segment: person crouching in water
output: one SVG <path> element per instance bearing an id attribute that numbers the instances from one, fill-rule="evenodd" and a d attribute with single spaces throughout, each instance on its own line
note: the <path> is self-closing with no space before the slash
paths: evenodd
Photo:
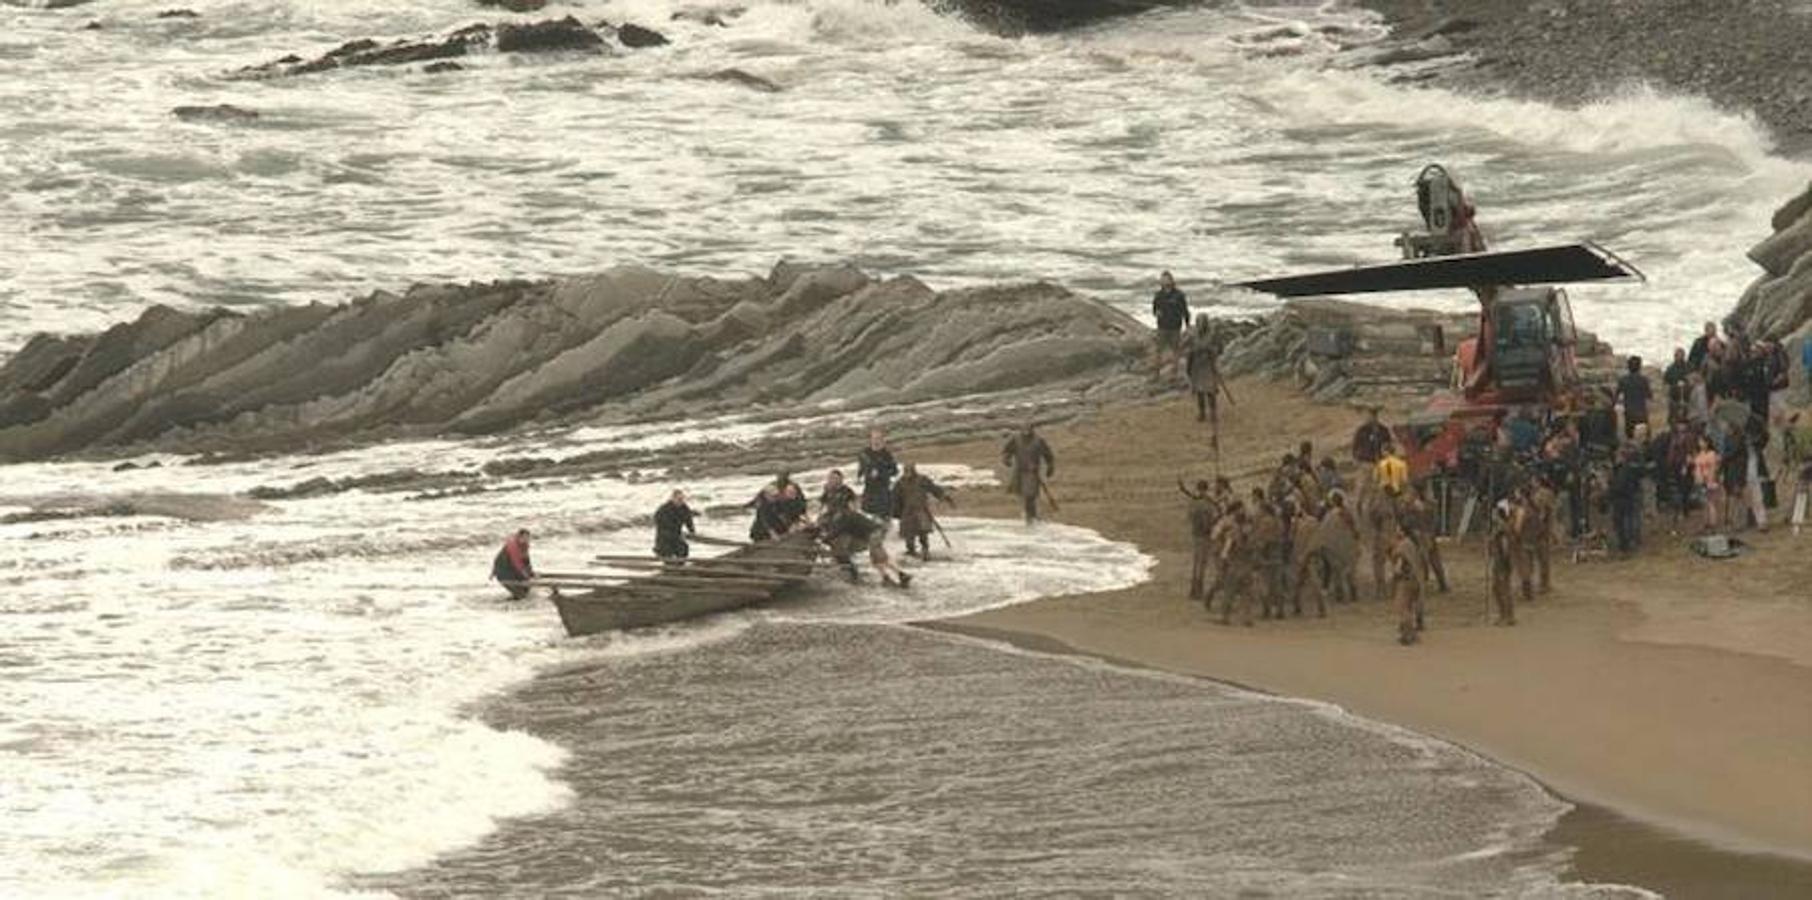
<path id="1" fill-rule="evenodd" d="M 675 561 L 684 560 L 689 557 L 689 544 L 686 538 L 687 533 L 696 536 L 695 513 L 689 506 L 684 491 L 674 490 L 667 501 L 654 514 L 656 537 L 653 554 L 664 560 Z"/>
<path id="2" fill-rule="evenodd" d="M 828 547 L 833 559 L 842 566 L 850 581 L 854 583 L 858 581 L 858 574 L 853 561 L 854 552 L 866 546 L 871 564 L 880 575 L 884 584 L 903 588 L 910 585 L 911 577 L 894 566 L 885 548 L 886 529 L 883 524 L 847 507 L 832 507 L 822 515 L 817 524 L 817 538 Z"/>
<path id="3" fill-rule="evenodd" d="M 530 532 L 525 528 L 517 531 L 508 539 L 495 557 L 491 576 L 503 586 L 512 600 L 522 600 L 530 593 L 530 583 L 536 577 L 529 554 Z"/>

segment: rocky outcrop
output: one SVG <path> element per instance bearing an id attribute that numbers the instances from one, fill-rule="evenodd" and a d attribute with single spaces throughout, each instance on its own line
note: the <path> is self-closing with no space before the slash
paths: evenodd
<path id="1" fill-rule="evenodd" d="M 1812 334 L 1812 184 L 1805 191 L 1782 206 L 1771 219 L 1774 233 L 1751 249 L 1748 255 L 1764 272 L 1749 286 L 1729 319 L 1753 337 L 1775 339 L 1802 338 Z"/>
<path id="2" fill-rule="evenodd" d="M 215 122 L 238 123 L 255 121 L 260 118 L 260 114 L 254 110 L 230 104 L 218 104 L 216 105 L 188 105 L 173 107 L 172 114 L 178 119 L 187 122 Z"/>
<path id="3" fill-rule="evenodd" d="M 815 267 L 781 263 L 767 278 L 728 280 L 680 277 L 635 267 L 562 280 L 416 286 L 401 294 L 380 292 L 347 304 L 282 307 L 248 314 L 151 308 L 137 320 L 90 337 L 37 336 L 0 368 L 0 460 L 24 460 L 104 448 L 247 452 L 415 435 L 488 433 L 532 423 L 662 418 L 834 402 L 856 407 L 909 403 L 986 392 L 1068 387 L 1097 397 L 1145 389 L 1136 370 L 1147 332 L 1129 316 L 1047 283 L 938 292 L 909 277 L 882 281 L 846 266 Z"/>
<path id="4" fill-rule="evenodd" d="M 390 66 L 452 59 L 488 48 L 507 53 L 544 52 L 601 52 L 607 46 L 603 36 L 570 16 L 530 23 L 472 24 L 437 38 L 403 39 L 385 43 L 370 39 L 351 40 L 311 60 L 292 54 L 269 62 L 236 70 L 230 77 L 241 79 L 260 79 L 303 75 L 343 68 L 369 66 Z"/>
<path id="5" fill-rule="evenodd" d="M 569 16 L 558 20 L 547 20 L 519 25 L 506 23 L 497 27 L 495 45 L 498 52 L 530 52 L 595 51 L 604 47 L 605 41 L 598 33 L 585 26 L 575 18 Z"/>
<path id="6" fill-rule="evenodd" d="M 958 15 L 979 27 L 1006 36 L 1054 32 L 1083 26 L 1114 18 L 1135 15 L 1160 9 L 1194 5 L 1195 0 L 927 0 L 929 6 L 942 12 Z"/>
<path id="7" fill-rule="evenodd" d="M 624 46 L 634 49 L 648 48 L 666 45 L 670 43 L 664 35 L 652 29 L 630 23 L 625 23 L 617 28 L 617 38 Z"/>
<path id="8" fill-rule="evenodd" d="M 1790 151 L 1812 151 L 1812 66 L 1806 65 L 1806 48 L 1812 45 L 1812 19 L 1803 0 L 1622 0 L 1539 0 L 1533 3 L 1498 0 L 1358 0 L 1391 21 L 1399 46 L 1429 48 L 1433 37 L 1444 37 L 1463 64 L 1425 73 L 1448 88 L 1512 93 L 1569 105 L 1589 102 L 1638 83 L 1710 99 L 1721 108 L 1752 111 L 1772 128 L 1780 144 Z"/>
<path id="9" fill-rule="evenodd" d="M 1443 313 L 1425 310 L 1400 310 L 1325 298 L 1291 300 L 1277 312 L 1249 326 L 1238 328 L 1223 349 L 1222 368 L 1229 376 L 1250 375 L 1292 380 L 1314 399 L 1324 402 L 1359 399 L 1370 402 L 1423 401 L 1431 393 L 1452 387 L 1453 358 L 1461 342 L 1477 335 L 1478 317 L 1474 314 Z M 1581 378 L 1589 384 L 1610 384 L 1619 373 L 1620 360 L 1594 335 L 1580 331 L 1576 355 Z"/>

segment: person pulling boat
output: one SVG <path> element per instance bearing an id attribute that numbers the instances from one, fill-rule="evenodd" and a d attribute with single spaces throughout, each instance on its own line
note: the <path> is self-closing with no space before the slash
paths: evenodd
<path id="1" fill-rule="evenodd" d="M 695 513 L 689 506 L 684 491 L 676 489 L 654 514 L 656 533 L 654 555 L 664 560 L 675 561 L 684 560 L 690 556 L 687 535 L 696 536 Z"/>
<path id="2" fill-rule="evenodd" d="M 529 553 L 530 531 L 524 527 L 516 531 L 504 544 L 494 559 L 491 577 L 499 582 L 508 593 L 511 600 L 523 600 L 529 593 L 532 580 L 536 577 Z"/>

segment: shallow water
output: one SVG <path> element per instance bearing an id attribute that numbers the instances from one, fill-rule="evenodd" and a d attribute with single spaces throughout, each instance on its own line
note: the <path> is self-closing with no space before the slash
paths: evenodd
<path id="1" fill-rule="evenodd" d="M 596 551 L 646 552 L 645 518 L 670 487 L 661 468 L 612 475 L 504 478 L 479 474 L 487 461 L 593 450 L 798 440 L 805 423 L 754 417 L 405 444 L 202 467 L 165 455 L 154 470 L 69 462 L 0 467 L 0 513 L 159 494 L 154 514 L 0 524 L 0 896 L 315 896 L 366 889 L 412 894 L 735 888 L 740 891 L 976 893 L 1028 887 L 1058 893 L 1433 895 L 1562 892 L 1568 850 L 1539 836 L 1566 808 L 1524 778 L 1452 748 L 1295 702 L 917 633 L 896 623 L 1138 581 L 1149 560 L 1083 530 L 949 519 L 956 558 L 927 567 L 911 594 L 833 589 L 783 608 L 617 639 L 566 641 L 546 606 L 501 606 L 481 576 L 503 533 L 532 521 L 542 566 L 574 567 Z M 450 0 L 396 4 L 199 2 L 200 20 L 154 20 L 164 0 L 0 12 L 0 355 L 39 330 L 78 331 L 133 317 L 146 305 L 322 303 L 418 280 L 545 276 L 634 261 L 707 274 L 765 270 L 779 256 L 848 260 L 944 285 L 1051 278 L 1141 313 L 1154 270 L 1174 267 L 1197 302 L 1262 308 L 1217 281 L 1391 256 L 1390 236 L 1413 223 L 1408 184 L 1424 161 L 1453 165 L 1480 201 L 1488 237 L 1505 246 L 1593 236 L 1649 272 L 1648 285 L 1575 291 L 1581 325 L 1651 354 L 1728 306 L 1752 274 L 1740 253 L 1808 169 L 1773 157 L 1754 126 L 1696 100 L 1639 93 L 1579 110 L 1411 91 L 1332 66 L 1334 41 L 1379 30 L 1339 4 L 1260 3 L 1156 15 L 1061 37 L 1000 41 L 912 5 L 840 0 L 756 4 L 725 29 L 670 21 L 667 0 L 560 4 L 549 12 L 658 24 L 675 46 L 606 58 L 477 56 L 450 77 L 397 68 L 234 83 L 221 72 L 361 36 L 406 37 L 509 16 Z M 349 492 L 244 511 L 220 494 L 408 469 L 466 472 L 476 493 Z M 179 123 L 170 107 L 228 102 L 260 110 L 256 124 Z M 730 474 L 689 483 L 699 505 L 740 503 L 757 479 Z M 693 77 L 730 66 L 781 82 L 774 96 Z M 842 428 L 949 412 L 819 410 Z M 986 474 L 946 470 L 959 488 L 988 490 Z M 1463 296 L 1393 300 L 1465 308 Z M 743 523 L 724 515 L 707 528 L 731 537 Z"/>
<path id="2" fill-rule="evenodd" d="M 1448 745 L 1346 716 L 1328 707 L 905 628 L 769 622 L 690 651 L 618 657 L 553 673 L 487 707 L 487 720 L 548 738 L 572 752 L 559 774 L 578 794 L 555 814 L 525 818 L 420 872 L 366 883 L 408 896 L 480 896 L 499 893 L 589 896 L 643 892 L 889 896 L 1055 895 L 1368 897 L 1435 896 L 1642 896 L 1633 889 L 1562 884 L 1571 851 L 1540 837 L 1565 806 L 1525 777 Z"/>

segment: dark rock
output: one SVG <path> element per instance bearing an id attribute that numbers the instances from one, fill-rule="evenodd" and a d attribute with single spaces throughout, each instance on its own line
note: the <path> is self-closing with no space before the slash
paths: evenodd
<path id="1" fill-rule="evenodd" d="M 665 45 L 671 42 L 660 33 L 650 29 L 630 23 L 625 23 L 617 29 L 617 38 L 624 46 L 634 49 L 646 48 Z"/>
<path id="2" fill-rule="evenodd" d="M 1785 230 L 1812 210 L 1812 184 L 1809 184 L 1806 190 L 1788 201 L 1774 213 L 1771 219 L 1771 228 L 1777 232 Z"/>
<path id="3" fill-rule="evenodd" d="M 160 19 L 197 19 L 201 17 L 199 13 L 191 9 L 181 8 L 161 11 L 156 14 L 155 18 Z"/>
<path id="4" fill-rule="evenodd" d="M 82 27 L 82 30 L 93 31 L 99 31 L 104 29 L 103 24 L 98 20 L 91 20 Z"/>
<path id="5" fill-rule="evenodd" d="M 1812 207 L 1794 222 L 1753 247 L 1748 254 L 1749 258 L 1771 275 L 1779 277 L 1788 274 L 1802 258 L 1812 256 Z"/>
<path id="6" fill-rule="evenodd" d="M 478 6 L 488 8 L 499 8 L 510 12 L 523 13 L 540 11 L 546 7 L 548 0 L 476 0 Z"/>
<path id="7" fill-rule="evenodd" d="M 771 80 L 737 69 L 731 68 L 699 76 L 701 80 L 720 81 L 740 85 L 760 92 L 777 93 L 783 90 L 781 86 Z"/>
<path id="8" fill-rule="evenodd" d="M 51 10 L 69 8 L 87 4 L 93 0 L 48 0 L 41 4 L 40 8 Z"/>
<path id="9" fill-rule="evenodd" d="M 242 68 L 231 76 L 238 78 L 265 78 L 291 76 L 327 71 L 338 68 L 377 65 L 397 65 L 446 59 L 463 56 L 489 42 L 492 35 L 490 26 L 480 23 L 463 28 L 438 39 L 415 40 L 403 39 L 385 45 L 371 39 L 360 39 L 347 42 L 312 60 L 306 60 L 293 54 L 259 65 Z"/>
<path id="10" fill-rule="evenodd" d="M 456 62 L 446 61 L 441 61 L 432 63 L 423 68 L 423 72 L 433 74 L 450 72 L 463 71 L 465 67 Z"/>
<path id="11" fill-rule="evenodd" d="M 258 120 L 261 116 L 257 111 L 229 104 L 209 105 L 211 106 L 189 105 L 175 107 L 172 112 L 179 120 L 192 122 L 201 121 L 228 122 L 241 122 Z"/>
<path id="12" fill-rule="evenodd" d="M 482 467 L 483 474 L 494 477 L 503 477 L 519 475 L 550 468 L 556 464 L 555 460 L 545 457 L 532 457 L 530 458 L 516 458 L 498 459 L 487 462 Z"/>
<path id="13" fill-rule="evenodd" d="M 594 50 L 604 47 L 605 41 L 600 35 L 573 17 L 569 16 L 558 20 L 546 20 L 522 25 L 504 24 L 498 28 L 496 43 L 496 49 L 501 52 L 546 52 Z"/>

